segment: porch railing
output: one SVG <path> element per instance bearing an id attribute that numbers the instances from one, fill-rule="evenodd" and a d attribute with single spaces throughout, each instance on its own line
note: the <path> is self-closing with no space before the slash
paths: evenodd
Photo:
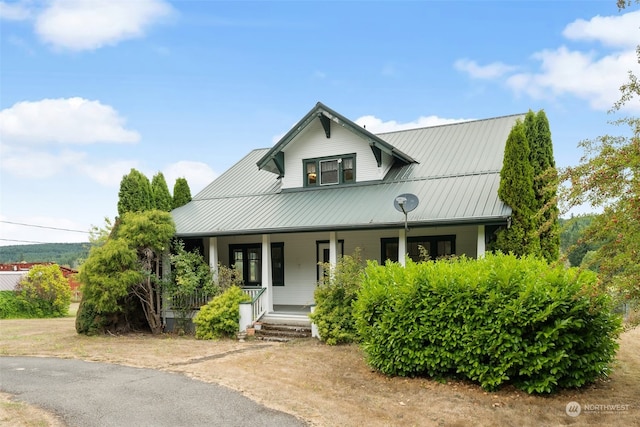
<path id="1" fill-rule="evenodd" d="M 251 297 L 251 322 L 258 320 L 266 311 L 266 288 L 253 289 L 243 288 L 243 292 Z"/>
<path id="2" fill-rule="evenodd" d="M 192 293 L 179 295 L 172 297 L 168 297 L 168 309 L 183 308 L 188 308 L 196 310 L 200 309 L 200 307 L 205 305 L 209 302 L 212 297 L 211 295 L 199 289 L 195 289 Z"/>

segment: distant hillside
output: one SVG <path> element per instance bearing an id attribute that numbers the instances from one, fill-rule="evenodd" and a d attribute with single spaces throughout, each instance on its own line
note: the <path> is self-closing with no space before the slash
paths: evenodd
<path id="1" fill-rule="evenodd" d="M 0 246 L 0 263 L 23 262 L 52 262 L 73 268 L 77 268 L 82 260 L 87 258 L 89 251 L 90 243 L 48 243 L 46 244 L 14 245 L 8 246 Z"/>

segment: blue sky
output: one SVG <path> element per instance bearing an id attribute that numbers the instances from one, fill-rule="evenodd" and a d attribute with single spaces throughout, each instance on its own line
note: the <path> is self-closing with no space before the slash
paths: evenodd
<path id="1" fill-rule="evenodd" d="M 607 113 L 630 69 L 639 72 L 635 48 L 640 40 L 640 10 L 636 5 L 620 13 L 613 1 L 348 1 L 280 1 L 48 0 L 0 1 L 0 246 L 22 242 L 62 242 L 87 241 L 87 234 L 21 226 L 16 223 L 85 231 L 115 216 L 120 179 L 133 167 L 150 177 L 162 170 L 171 188 L 177 177 L 186 177 L 194 194 L 254 148 L 270 147 L 319 101 L 375 132 L 544 109 L 550 122 L 558 166 L 576 165 L 583 153 L 577 144 L 581 140 L 621 130 L 606 124 L 613 117 Z M 625 113 L 638 114 L 640 106 L 635 100 Z"/>

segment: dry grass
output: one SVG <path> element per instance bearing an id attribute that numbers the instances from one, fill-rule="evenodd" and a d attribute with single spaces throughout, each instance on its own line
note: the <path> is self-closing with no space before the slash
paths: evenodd
<path id="1" fill-rule="evenodd" d="M 607 379 L 581 390 L 566 390 L 550 397 L 531 396 L 509 387 L 494 393 L 485 392 L 476 385 L 463 382 L 440 383 L 426 379 L 389 378 L 371 371 L 367 366 L 359 349 L 355 346 L 329 347 L 310 339 L 283 344 L 276 344 L 253 341 L 242 343 L 234 341 L 198 341 L 188 337 L 137 335 L 88 337 L 75 334 L 73 318 L 42 320 L 0 320 L 0 355 L 50 356 L 106 362 L 178 372 L 205 381 L 226 385 L 270 407 L 296 415 L 313 425 L 324 426 L 412 426 L 463 426 L 470 425 L 489 426 L 592 425 L 625 426 L 640 425 L 640 327 L 623 333 L 614 373 Z M 567 416 L 564 409 L 571 400 L 584 405 L 629 405 L 627 410 L 607 412 L 602 410 L 583 413 L 576 418 Z M 12 403 L 0 396 L 0 423 L 13 413 Z M 12 425 L 25 426 L 48 425 L 57 421 L 52 417 L 37 421 L 22 421 Z M 23 404 L 17 412 L 29 412 Z"/>

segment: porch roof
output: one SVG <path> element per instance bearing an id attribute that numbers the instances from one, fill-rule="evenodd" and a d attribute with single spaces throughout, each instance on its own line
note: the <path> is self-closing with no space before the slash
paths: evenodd
<path id="1" fill-rule="evenodd" d="M 401 164 L 392 168 L 382 180 L 355 184 L 320 188 L 281 189 L 279 180 L 270 172 L 255 166 L 271 149 L 254 150 L 196 195 L 190 203 L 172 211 L 178 236 L 189 237 L 379 228 L 398 228 L 404 226 L 404 215 L 396 210 L 393 203 L 397 195 L 411 192 L 419 197 L 418 207 L 408 214 L 408 226 L 422 226 L 505 223 L 512 210 L 499 199 L 498 192 L 505 142 L 515 121 L 525 116 L 521 114 L 433 127 L 379 134 L 380 138 L 417 160 L 420 163 Z"/>

